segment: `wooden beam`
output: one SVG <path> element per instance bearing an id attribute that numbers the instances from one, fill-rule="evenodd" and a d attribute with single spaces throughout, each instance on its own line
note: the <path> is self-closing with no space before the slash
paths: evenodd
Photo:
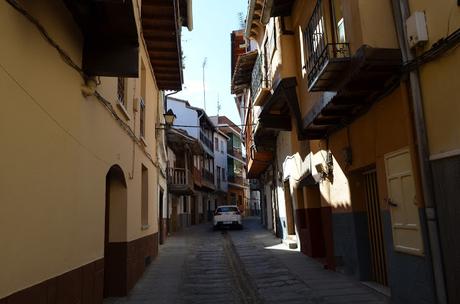
<path id="1" fill-rule="evenodd" d="M 266 129 L 280 130 L 287 131 L 292 131 L 291 116 L 287 115 L 265 114 L 260 116 L 259 117 L 259 121 L 262 125 L 260 126 Z"/>
<path id="2" fill-rule="evenodd" d="M 156 59 L 156 60 L 160 60 L 169 59 L 179 61 L 178 55 L 177 52 L 162 51 L 150 50 L 148 52 L 150 57 Z"/>
<path id="3" fill-rule="evenodd" d="M 319 126 L 334 126 L 342 123 L 342 117 L 336 117 L 338 116 L 333 117 L 329 117 L 319 116 L 321 117 L 317 117 L 314 121 L 313 124 Z"/>

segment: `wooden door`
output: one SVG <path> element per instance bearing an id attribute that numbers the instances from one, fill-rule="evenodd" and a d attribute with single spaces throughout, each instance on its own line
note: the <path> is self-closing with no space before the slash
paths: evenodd
<path id="1" fill-rule="evenodd" d="M 385 249 L 383 236 L 383 232 L 380 208 L 378 192 L 376 170 L 372 170 L 364 173 L 365 189 L 365 200 L 368 223 L 369 242 L 371 254 L 371 270 L 372 280 L 387 287 L 388 284 Z"/>
<path id="2" fill-rule="evenodd" d="M 387 201 L 390 207 L 392 223 L 393 239 L 395 250 L 417 255 L 423 255 L 423 243 L 421 234 L 419 213 L 418 209 L 414 179 L 412 169 L 411 157 L 408 148 L 385 155 L 386 176 L 388 189 L 388 196 Z"/>
<path id="3" fill-rule="evenodd" d="M 290 192 L 290 185 L 288 180 L 284 182 L 284 195 L 285 199 L 286 215 L 286 225 L 288 235 L 295 235 L 294 214 L 294 209 L 292 204 L 292 200 Z"/>

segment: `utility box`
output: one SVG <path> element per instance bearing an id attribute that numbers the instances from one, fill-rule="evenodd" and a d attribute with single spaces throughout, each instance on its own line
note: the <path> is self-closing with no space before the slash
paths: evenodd
<path id="1" fill-rule="evenodd" d="M 411 49 L 418 46 L 423 46 L 428 40 L 428 35 L 427 31 L 426 20 L 424 12 L 417 11 L 407 18 L 406 23 L 406 27 L 408 42 Z"/>

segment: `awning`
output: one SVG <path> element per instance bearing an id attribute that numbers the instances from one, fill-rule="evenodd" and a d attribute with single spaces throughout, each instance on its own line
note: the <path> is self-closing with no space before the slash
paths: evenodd
<path id="1" fill-rule="evenodd" d="M 251 83 L 252 72 L 257 58 L 258 52 L 256 51 L 251 51 L 239 56 L 237 60 L 234 72 L 232 79 L 231 88 L 231 93 L 235 94 L 242 93 L 243 89 L 249 87 Z"/>

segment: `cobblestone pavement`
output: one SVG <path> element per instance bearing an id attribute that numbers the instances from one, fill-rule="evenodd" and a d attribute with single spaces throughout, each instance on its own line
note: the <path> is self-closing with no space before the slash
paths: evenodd
<path id="1" fill-rule="evenodd" d="M 213 232 L 209 224 L 191 227 L 167 239 L 165 244 L 161 246 L 159 256 L 146 271 L 143 277 L 126 298 L 108 298 L 103 304 L 131 304 L 164 303 L 192 304 L 199 303 L 241 303 L 246 304 L 295 303 L 389 303 L 387 298 L 350 278 L 331 271 L 325 270 L 315 261 L 296 251 L 288 250 L 269 232 L 260 227 L 258 219 L 249 217 L 245 222 L 245 229 L 241 231 L 233 231 Z"/>

